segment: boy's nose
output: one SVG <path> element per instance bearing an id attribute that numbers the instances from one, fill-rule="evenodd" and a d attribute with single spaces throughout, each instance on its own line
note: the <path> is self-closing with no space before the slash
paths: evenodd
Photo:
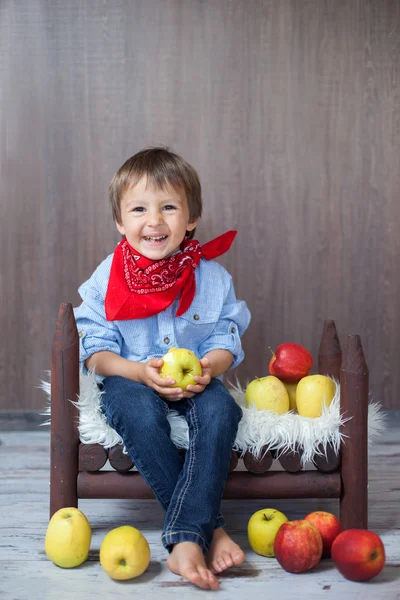
<path id="1" fill-rule="evenodd" d="M 163 220 L 162 213 L 159 211 L 155 211 L 150 213 L 149 214 L 149 224 L 152 226 L 156 227 L 162 224 Z"/>

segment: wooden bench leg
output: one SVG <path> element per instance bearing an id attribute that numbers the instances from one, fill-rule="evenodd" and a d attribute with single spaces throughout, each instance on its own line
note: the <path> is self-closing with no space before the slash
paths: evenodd
<path id="1" fill-rule="evenodd" d="M 341 467 L 342 489 L 340 501 L 340 518 L 343 529 L 357 528 L 368 529 L 368 396 L 369 374 L 359 335 L 348 335 L 340 374 L 341 391 L 340 408 L 345 417 L 352 417 L 343 426 L 341 431 L 346 437 L 341 447 Z"/>
<path id="2" fill-rule="evenodd" d="M 79 390 L 79 339 L 71 303 L 65 303 L 60 306 L 52 347 L 51 378 L 51 420 L 50 475 L 50 517 L 62 507 L 78 507 L 77 485 L 79 452 L 78 411 L 70 400 L 76 401 Z"/>

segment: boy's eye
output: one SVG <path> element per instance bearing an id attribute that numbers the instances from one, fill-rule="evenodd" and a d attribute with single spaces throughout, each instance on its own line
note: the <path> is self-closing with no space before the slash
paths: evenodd
<path id="1" fill-rule="evenodd" d="M 145 210 L 144 207 L 138 206 L 139 207 L 134 207 L 132 210 L 132 212 L 143 212 Z"/>
<path id="2" fill-rule="evenodd" d="M 174 210 L 175 208 L 175 206 L 173 205 L 166 205 L 164 208 L 164 210 Z"/>

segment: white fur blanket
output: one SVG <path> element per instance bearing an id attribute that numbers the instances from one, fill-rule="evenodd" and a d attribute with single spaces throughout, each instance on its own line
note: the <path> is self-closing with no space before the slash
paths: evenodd
<path id="1" fill-rule="evenodd" d="M 315 454 L 325 454 L 328 443 L 333 446 L 335 453 L 338 453 L 342 439 L 340 427 L 349 418 L 340 414 L 340 385 L 336 382 L 336 394 L 330 406 L 324 408 L 322 416 L 318 418 L 303 417 L 292 411 L 281 415 L 265 410 L 257 410 L 254 406 L 246 407 L 245 390 L 237 382 L 236 386 L 230 386 L 229 391 L 243 410 L 243 416 L 239 426 L 234 448 L 242 457 L 247 450 L 257 458 L 270 449 L 276 450 L 278 457 L 283 451 L 294 450 L 298 445 L 303 451 L 301 459 L 303 468 Z M 80 392 L 77 401 L 70 400 L 79 408 L 79 433 L 81 442 L 87 444 L 99 443 L 106 448 L 123 443 L 121 438 L 107 423 L 100 406 L 102 392 L 98 387 L 96 377 L 94 373 L 87 375 L 80 374 Z M 171 426 L 171 438 L 178 448 L 188 448 L 188 426 L 186 420 L 172 409 L 167 416 Z M 368 413 L 368 438 L 371 443 L 385 428 L 383 412 L 378 402 L 370 402 Z M 47 393 L 47 407 L 45 415 L 50 416 L 50 382 L 42 381 L 40 387 Z M 43 425 L 49 425 L 51 420 L 47 420 Z"/>

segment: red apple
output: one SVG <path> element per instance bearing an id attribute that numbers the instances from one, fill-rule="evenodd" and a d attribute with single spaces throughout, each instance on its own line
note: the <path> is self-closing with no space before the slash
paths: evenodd
<path id="1" fill-rule="evenodd" d="M 313 359 L 310 353 L 301 345 L 294 343 L 284 343 L 278 346 L 269 363 L 269 373 L 286 382 L 293 383 L 297 382 L 304 377 L 308 375 L 313 364 Z"/>
<path id="2" fill-rule="evenodd" d="M 340 573 L 346 578 L 353 581 L 365 581 L 379 574 L 383 568 L 385 563 L 385 550 L 381 538 L 376 534 L 368 530 L 356 529 L 350 529 L 344 531 L 337 536 L 332 545 L 331 551 L 333 560 Z"/>
<path id="3" fill-rule="evenodd" d="M 291 573 L 300 573 L 311 569 L 321 560 L 323 544 L 321 536 L 318 530 L 314 524 L 305 520 L 295 520 L 282 524 L 277 533 L 274 542 L 274 554 L 280 565 L 287 571 Z"/>
<path id="4" fill-rule="evenodd" d="M 341 531 L 341 525 L 339 519 L 333 514 L 323 511 L 316 511 L 309 514 L 304 519 L 314 524 L 317 528 L 321 536 L 323 544 L 323 548 L 322 557 L 331 557 L 331 547 L 334 540 Z"/>

